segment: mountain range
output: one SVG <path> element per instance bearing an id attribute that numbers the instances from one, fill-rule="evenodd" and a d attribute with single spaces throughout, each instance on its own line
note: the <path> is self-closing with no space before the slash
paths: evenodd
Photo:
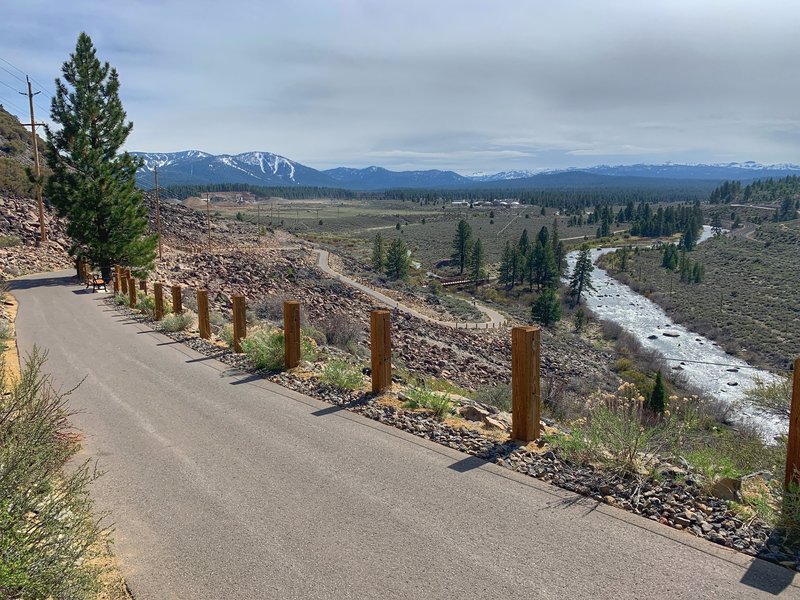
<path id="1" fill-rule="evenodd" d="M 753 162 L 717 164 L 661 164 L 609 165 L 541 171 L 514 170 L 489 174 L 481 173 L 465 176 L 452 171 L 434 170 L 393 171 L 377 166 L 362 168 L 341 167 L 325 170 L 318 170 L 273 153 L 257 151 L 231 155 L 214 155 L 196 150 L 169 153 L 131 152 L 143 159 L 143 165 L 137 173 L 137 183 L 144 188 L 153 188 L 154 172 L 157 167 L 160 185 L 199 185 L 223 183 L 242 183 L 266 186 L 312 186 L 344 188 L 354 190 L 380 190 L 396 188 L 543 188 L 572 185 L 609 187 L 633 180 L 644 184 L 674 180 L 720 181 L 737 179 L 743 181 L 800 174 L 800 166 L 791 164 L 764 165 Z"/>

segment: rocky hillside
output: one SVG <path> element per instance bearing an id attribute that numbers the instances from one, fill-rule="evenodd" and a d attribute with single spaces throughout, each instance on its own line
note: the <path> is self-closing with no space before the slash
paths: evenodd
<path id="1" fill-rule="evenodd" d="M 33 194 L 33 187 L 25 169 L 33 167 L 33 151 L 30 132 L 24 128 L 16 117 L 8 112 L 0 104 L 0 194 L 5 193 L 21 196 L 29 196 Z M 40 157 L 43 168 L 43 172 L 46 176 L 47 171 L 41 151 L 44 147 L 44 142 L 39 138 Z"/>

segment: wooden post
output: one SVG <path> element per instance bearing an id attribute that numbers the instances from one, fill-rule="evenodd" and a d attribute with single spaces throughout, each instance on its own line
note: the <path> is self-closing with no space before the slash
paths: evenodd
<path id="1" fill-rule="evenodd" d="M 183 312 L 182 305 L 182 291 L 180 285 L 174 285 L 171 287 L 172 299 L 172 308 L 174 314 L 180 314 Z"/>
<path id="2" fill-rule="evenodd" d="M 800 486 L 800 358 L 796 358 L 794 362 L 793 371 L 793 382 L 790 411 L 787 451 L 787 455 L 785 479 L 785 488 L 789 487 L 790 482 Z"/>
<path id="3" fill-rule="evenodd" d="M 198 322 L 199 334 L 202 339 L 209 339 L 211 334 L 210 323 L 208 299 L 208 292 L 204 289 L 199 289 L 196 293 L 198 316 Z"/>
<path id="4" fill-rule="evenodd" d="M 160 321 L 163 317 L 164 310 L 163 299 L 163 283 L 155 283 L 154 286 L 155 308 L 154 309 L 154 321 Z"/>
<path id="5" fill-rule="evenodd" d="M 240 294 L 232 295 L 233 307 L 233 317 L 234 351 L 238 353 L 242 353 L 241 340 L 246 337 L 246 312 L 245 297 Z"/>
<path id="6" fill-rule="evenodd" d="M 300 327 L 300 303 L 297 301 L 284 301 L 284 334 L 285 356 L 285 365 L 286 369 L 292 369 L 299 365 L 301 355 L 300 344 L 301 340 Z"/>
<path id="7" fill-rule="evenodd" d="M 136 281 L 134 277 L 129 277 L 128 282 L 129 304 L 130 308 L 135 308 L 137 303 L 137 298 Z"/>
<path id="8" fill-rule="evenodd" d="M 540 375 L 540 328 L 536 326 L 522 326 L 512 328 L 512 439 L 529 442 L 539 438 L 539 429 L 541 398 Z"/>
<path id="9" fill-rule="evenodd" d="M 121 290 L 122 294 L 127 295 L 128 293 L 128 276 L 124 270 L 122 270 L 121 275 Z"/>
<path id="10" fill-rule="evenodd" d="M 139 289 L 145 293 L 146 296 L 147 292 L 147 279 L 141 279 L 139 283 Z"/>
<path id="11" fill-rule="evenodd" d="M 114 265 L 114 278 L 113 282 L 114 286 L 114 291 L 115 295 L 121 292 L 121 267 L 118 265 Z"/>
<path id="12" fill-rule="evenodd" d="M 371 315 L 371 329 L 370 333 L 371 349 L 371 367 L 372 393 L 380 393 L 387 389 L 391 383 L 392 366 L 391 361 L 391 333 L 390 310 L 372 310 Z"/>

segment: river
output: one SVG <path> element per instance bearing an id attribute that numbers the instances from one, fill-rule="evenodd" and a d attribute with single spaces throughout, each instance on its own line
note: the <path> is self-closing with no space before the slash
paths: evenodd
<path id="1" fill-rule="evenodd" d="M 644 349 L 654 351 L 664 358 L 667 368 L 678 372 L 690 384 L 709 396 L 726 402 L 739 404 L 737 420 L 759 425 L 767 436 L 771 436 L 786 430 L 787 424 L 780 419 L 764 413 L 743 402 L 744 391 L 753 385 L 757 378 L 767 381 L 774 381 L 776 376 L 766 371 L 754 368 L 744 361 L 729 355 L 714 342 L 677 324 L 656 304 L 613 278 L 603 269 L 596 266 L 592 274 L 592 282 L 596 290 L 585 294 L 584 303 L 600 319 L 614 322 L 636 338 Z M 592 258 L 595 263 L 599 256 L 614 251 L 615 248 L 592 249 Z M 577 250 L 567 254 L 569 273 L 573 270 L 577 256 Z M 700 242 L 707 240 L 711 235 L 711 227 L 704 226 Z"/>

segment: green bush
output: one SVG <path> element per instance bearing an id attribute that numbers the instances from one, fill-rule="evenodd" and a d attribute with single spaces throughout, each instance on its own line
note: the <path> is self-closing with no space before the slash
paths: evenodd
<path id="1" fill-rule="evenodd" d="M 92 563 L 102 531 L 92 511 L 92 501 L 87 487 L 98 476 L 88 462 L 74 464 L 68 469 L 63 469 L 79 450 L 78 437 L 69 425 L 66 394 L 59 393 L 42 369 L 47 355 L 34 348 L 25 364 L 19 381 L 11 386 L 0 369 L 0 388 L 8 391 L 0 397 L 0 598 L 94 598 L 99 588 L 99 568 Z"/>
<path id="2" fill-rule="evenodd" d="M 219 331 L 218 336 L 229 348 L 233 348 L 234 343 L 233 328 L 233 323 L 227 323 L 222 325 Z"/>
<path id="3" fill-rule="evenodd" d="M 120 292 L 115 294 L 114 299 L 115 304 L 123 306 L 127 306 L 129 303 L 129 299 L 127 295 Z"/>
<path id="4" fill-rule="evenodd" d="M 284 356 L 284 337 L 282 332 L 277 330 L 257 329 L 249 333 L 247 337 L 241 340 L 241 346 L 243 351 L 256 368 L 275 371 L 283 369 L 285 361 Z"/>
<path id="5" fill-rule="evenodd" d="M 19 237 L 15 236 L 8 236 L 2 235 L 0 238 L 0 248 L 3 248 L 19 246 L 22 243 Z"/>
<path id="6" fill-rule="evenodd" d="M 510 412 L 512 407 L 512 393 L 511 386 L 506 384 L 495 386 L 485 386 L 479 389 L 473 395 L 473 399 L 479 402 L 493 406 L 502 411 Z"/>
<path id="7" fill-rule="evenodd" d="M 404 392 L 408 399 L 404 404 L 405 407 L 413 409 L 420 408 L 424 408 L 430 410 L 437 419 L 442 420 L 447 415 L 452 413 L 452 404 L 447 397 L 422 388 L 410 388 Z"/>
<path id="8" fill-rule="evenodd" d="M 156 302 L 154 296 L 145 295 L 143 292 L 139 292 L 138 295 L 137 308 L 151 319 L 155 319 L 155 310 Z M 171 302 L 167 302 L 166 300 L 162 300 L 163 308 L 162 315 L 169 315 L 172 310 Z"/>
<path id="9" fill-rule="evenodd" d="M 194 314 L 188 311 L 184 311 L 183 313 L 177 314 L 171 314 L 164 317 L 161 322 L 161 327 L 164 331 L 173 332 L 183 331 L 191 327 L 194 321 Z"/>
<path id="10" fill-rule="evenodd" d="M 326 365 L 322 375 L 322 380 L 332 386 L 342 390 L 356 390 L 363 386 L 364 378 L 359 368 L 342 360 L 333 360 Z"/>
<path id="11" fill-rule="evenodd" d="M 779 519 L 779 525 L 786 537 L 789 547 L 800 548 L 800 486 L 791 481 L 788 488 L 783 494 Z"/>
<path id="12" fill-rule="evenodd" d="M 644 397 L 633 383 L 623 383 L 615 394 L 605 392 L 596 394 L 590 399 L 587 417 L 574 423 L 571 433 L 551 437 L 550 442 L 567 459 L 577 463 L 597 464 L 609 469 L 626 473 L 637 473 L 646 472 L 662 458 L 667 457 L 685 441 L 686 433 L 696 418 L 696 410 L 687 399 L 679 400 L 673 396 L 668 409 L 661 415 L 654 415 L 646 410 Z"/>

